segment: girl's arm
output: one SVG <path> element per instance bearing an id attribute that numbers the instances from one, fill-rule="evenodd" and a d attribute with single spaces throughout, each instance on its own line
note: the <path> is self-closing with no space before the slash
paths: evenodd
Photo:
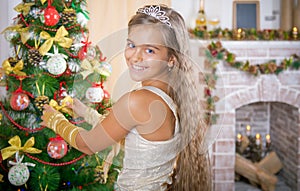
<path id="1" fill-rule="evenodd" d="M 44 106 L 44 110 L 42 118 L 43 122 L 40 124 L 51 128 L 58 134 L 62 137 L 72 146 L 76 148 L 82 152 L 88 154 L 92 154 L 96 152 L 100 151 L 113 144 L 123 139 L 128 133 L 131 129 L 143 123 L 144 119 L 140 118 L 149 115 L 146 103 L 141 99 L 139 95 L 135 93 L 127 93 L 118 100 L 113 106 L 110 113 L 100 122 L 95 125 L 94 128 L 89 131 L 76 126 L 72 124 L 59 112 L 55 110 L 50 106 Z"/>

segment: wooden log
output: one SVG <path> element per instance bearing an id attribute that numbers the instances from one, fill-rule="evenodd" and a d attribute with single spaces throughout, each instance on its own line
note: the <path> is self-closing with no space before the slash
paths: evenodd
<path id="1" fill-rule="evenodd" d="M 274 191 L 275 189 L 276 184 L 278 180 L 276 176 L 271 173 L 268 172 L 264 169 L 257 165 L 256 165 L 249 160 L 236 153 L 235 169 L 236 173 L 237 173 L 246 178 L 251 182 L 255 184 L 260 185 L 263 191 Z"/>
<path id="2" fill-rule="evenodd" d="M 273 174 L 275 174 L 279 172 L 281 170 L 283 166 L 281 162 L 276 153 L 277 152 L 272 151 L 258 163 L 256 164 L 260 167 Z"/>

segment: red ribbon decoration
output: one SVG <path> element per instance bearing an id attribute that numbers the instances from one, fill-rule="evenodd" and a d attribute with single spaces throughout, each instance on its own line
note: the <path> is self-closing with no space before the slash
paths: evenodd
<path id="1" fill-rule="evenodd" d="M 87 37 L 85 41 L 82 41 L 80 42 L 84 44 L 83 49 L 84 53 L 87 53 L 87 50 L 88 46 L 92 43 L 88 41 L 88 39 Z"/>
<path id="2" fill-rule="evenodd" d="M 54 95 L 54 100 L 58 100 L 57 99 L 59 97 L 62 97 L 62 94 L 67 91 L 64 89 L 63 88 L 63 84 L 66 88 L 66 82 L 64 81 L 62 82 L 60 82 L 60 84 L 58 92 L 56 91 Z M 57 98 L 57 93 L 58 95 L 58 96 Z"/>
<path id="3" fill-rule="evenodd" d="M 52 3 L 52 1 L 50 0 L 48 0 L 48 7 L 50 7 Z"/>
<path id="4" fill-rule="evenodd" d="M 31 93 L 26 91 L 22 89 L 22 80 L 20 80 L 20 85 L 18 89 L 14 92 L 12 93 L 23 93 L 31 97 L 31 98 L 35 98 L 34 97 Z"/>
<path id="5" fill-rule="evenodd" d="M 64 140 L 61 136 L 57 134 L 56 137 L 50 137 L 49 140 L 52 141 L 57 141 Z"/>
<path id="6" fill-rule="evenodd" d="M 92 82 L 92 87 L 99 87 L 103 88 L 103 86 L 101 82 Z"/>

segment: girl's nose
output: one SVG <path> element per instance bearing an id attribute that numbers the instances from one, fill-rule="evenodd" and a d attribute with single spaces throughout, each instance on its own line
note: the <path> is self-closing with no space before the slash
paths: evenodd
<path id="1" fill-rule="evenodd" d="M 136 48 L 136 49 L 133 54 L 132 57 L 132 61 L 137 62 L 141 62 L 143 60 L 142 53 L 142 52 L 141 48 Z"/>

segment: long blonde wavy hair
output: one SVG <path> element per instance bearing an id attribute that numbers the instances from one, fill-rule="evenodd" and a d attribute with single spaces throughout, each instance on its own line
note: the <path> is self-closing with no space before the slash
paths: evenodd
<path id="1" fill-rule="evenodd" d="M 169 19 L 171 27 L 155 18 L 146 14 L 137 12 L 128 23 L 129 31 L 133 26 L 141 24 L 151 24 L 159 27 L 165 42 L 165 46 L 169 48 L 169 55 L 172 55 L 176 57 L 176 62 L 170 74 L 168 94 L 172 97 L 178 108 L 178 116 L 180 121 L 181 133 L 182 135 L 180 152 L 177 159 L 177 164 L 175 170 L 174 182 L 170 188 L 172 190 L 185 191 L 191 191 L 195 190 L 199 191 L 212 191 L 211 172 L 208 154 L 208 150 L 205 145 L 205 135 L 208 127 L 204 121 L 204 109 L 201 105 L 201 98 L 200 94 L 201 84 L 199 77 L 200 71 L 200 67 L 191 60 L 188 32 L 184 20 L 180 14 L 167 6 L 160 5 L 160 10 L 164 11 Z M 145 7 L 150 7 L 150 5 L 146 5 Z"/>

